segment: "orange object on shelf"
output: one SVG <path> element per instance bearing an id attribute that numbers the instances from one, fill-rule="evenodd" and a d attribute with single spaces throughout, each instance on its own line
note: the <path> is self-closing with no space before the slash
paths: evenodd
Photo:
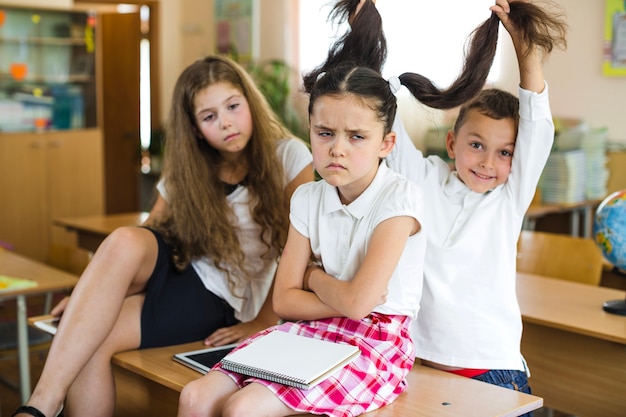
<path id="1" fill-rule="evenodd" d="M 23 81 L 25 78 L 28 71 L 28 65 L 25 63 L 15 62 L 10 64 L 10 73 L 12 77 L 13 77 L 15 81 Z"/>
<path id="2" fill-rule="evenodd" d="M 35 128 L 37 131 L 41 131 L 45 130 L 48 126 L 49 122 L 49 119 L 41 117 L 37 117 L 39 118 L 35 118 L 34 121 Z"/>

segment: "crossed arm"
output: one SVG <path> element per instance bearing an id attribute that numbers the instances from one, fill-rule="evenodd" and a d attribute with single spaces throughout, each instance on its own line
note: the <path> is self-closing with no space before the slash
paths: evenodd
<path id="1" fill-rule="evenodd" d="M 409 237 L 419 231 L 420 225 L 413 217 L 400 216 L 388 219 L 380 223 L 374 230 L 363 262 L 352 280 L 342 281 L 328 274 L 318 266 L 309 265 L 311 252 L 309 239 L 302 235 L 295 228 L 290 227 L 287 243 L 278 266 L 273 297 L 274 310 L 281 318 L 289 320 L 313 320 L 331 317 L 348 317 L 354 319 L 360 319 L 368 315 L 376 306 L 384 303 L 386 299 L 387 287 Z"/>

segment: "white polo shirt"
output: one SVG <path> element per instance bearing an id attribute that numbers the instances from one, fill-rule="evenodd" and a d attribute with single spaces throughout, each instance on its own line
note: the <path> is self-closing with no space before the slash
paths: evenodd
<path id="1" fill-rule="evenodd" d="M 260 226 L 254 222 L 250 210 L 250 194 L 247 187 L 240 185 L 226 198 L 235 213 L 236 221 L 235 227 L 240 244 L 245 255 L 245 269 L 252 272 L 250 279 L 235 282 L 234 292 L 240 297 L 234 296 L 229 287 L 227 274 L 216 268 L 212 260 L 207 257 L 192 260 L 191 264 L 207 289 L 228 302 L 235 311 L 235 317 L 243 322 L 250 321 L 257 316 L 266 298 L 273 280 L 277 265 L 278 252 L 261 256 L 267 251 L 267 247 L 260 242 Z M 276 151 L 279 160 L 283 165 L 285 176 L 284 182 L 285 186 L 290 182 L 308 165 L 312 163 L 312 156 L 305 143 L 296 139 L 284 139 L 278 142 Z M 160 194 L 167 200 L 164 181 L 160 180 L 157 188 Z"/>
<path id="2" fill-rule="evenodd" d="M 484 194 L 477 194 L 468 189 L 439 157 L 431 156 L 426 158 L 414 146 L 400 120 L 396 119 L 393 129 L 398 135 L 396 149 L 387 159 L 389 166 L 414 181 L 423 188 L 425 201 L 425 224 L 428 229 L 424 284 L 420 313 L 412 331 L 418 357 L 445 365 L 468 368 L 525 370 L 520 350 L 522 323 L 515 290 L 516 268 L 516 246 L 525 212 L 531 202 L 554 140 L 554 129 L 546 87 L 541 94 L 519 89 L 520 107 L 520 123 L 512 161 L 512 169 L 507 182 Z"/>
<path id="3" fill-rule="evenodd" d="M 290 220 L 293 227 L 309 240 L 315 259 L 322 264 L 325 272 L 341 280 L 348 281 L 354 277 L 366 255 L 370 238 L 377 225 L 387 219 L 399 216 L 411 216 L 422 224 L 423 210 L 422 192 L 416 185 L 402 176 L 392 171 L 382 162 L 374 179 L 370 185 L 358 198 L 348 205 L 341 204 L 336 187 L 331 186 L 323 180 L 301 185 L 294 194 L 291 201 Z M 376 307 L 373 311 L 384 314 L 405 315 L 415 319 L 418 310 L 422 287 L 423 260 L 426 243 L 425 233 L 423 229 L 409 238 L 401 257 L 388 285 L 388 294 L 386 303 Z"/>

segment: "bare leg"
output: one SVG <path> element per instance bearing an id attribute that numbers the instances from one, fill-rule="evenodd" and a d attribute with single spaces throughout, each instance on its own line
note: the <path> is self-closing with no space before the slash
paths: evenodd
<path id="1" fill-rule="evenodd" d="M 311 414 L 298 414 L 288 407 L 263 385 L 253 383 L 241 389 L 237 386 L 231 378 L 220 372 L 209 372 L 204 376 L 185 385 L 180 396 L 177 417 L 246 417 L 250 416 L 263 417 L 277 417 L 303 415 Z"/>
<path id="2" fill-rule="evenodd" d="M 76 285 L 51 346 L 43 371 L 28 404 L 37 408 L 48 417 L 54 417 L 72 386 L 72 393 L 78 392 L 78 385 L 87 385 L 86 393 L 95 397 L 82 397 L 81 402 L 85 404 L 114 401 L 114 389 L 111 374 L 110 359 L 113 353 L 138 347 L 140 342 L 140 313 L 144 296 L 136 296 L 143 291 L 156 263 L 158 246 L 154 235 L 146 229 L 129 227 L 117 229 L 102 243 Z M 76 414 L 94 416 L 93 412 L 98 409 L 93 405 L 87 413 Z M 111 411 L 114 404 L 102 405 L 106 409 Z"/>
<path id="3" fill-rule="evenodd" d="M 220 372 L 209 372 L 204 376 L 185 385 L 180 395 L 177 417 L 184 417 L 198 416 L 207 417 L 218 417 L 222 415 L 222 410 L 224 403 L 231 395 L 239 390 L 238 386 L 234 382 L 231 378 Z"/>
<path id="4" fill-rule="evenodd" d="M 288 407 L 263 385 L 255 383 L 251 383 L 229 397 L 225 403 L 222 412 L 222 417 L 243 417 L 251 415 L 269 417 L 281 417 L 298 415 L 295 411 Z"/>
<path id="5" fill-rule="evenodd" d="M 68 417 L 76 416 L 109 417 L 113 415 L 116 395 L 111 359 L 114 354 L 121 351 L 138 348 L 141 340 L 140 323 L 141 310 L 144 299 L 143 294 L 126 297 L 118 319 L 112 331 L 82 369 L 72 384 L 67 394 L 64 415 Z"/>

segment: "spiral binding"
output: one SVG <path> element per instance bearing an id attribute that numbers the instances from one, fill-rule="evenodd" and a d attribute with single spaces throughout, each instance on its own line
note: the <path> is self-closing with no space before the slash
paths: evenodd
<path id="1" fill-rule="evenodd" d="M 268 371 L 254 367 L 239 364 L 225 358 L 221 360 L 222 367 L 227 370 L 241 374 L 282 384 L 305 390 L 309 389 L 309 385 L 305 380 L 278 373 Z"/>

